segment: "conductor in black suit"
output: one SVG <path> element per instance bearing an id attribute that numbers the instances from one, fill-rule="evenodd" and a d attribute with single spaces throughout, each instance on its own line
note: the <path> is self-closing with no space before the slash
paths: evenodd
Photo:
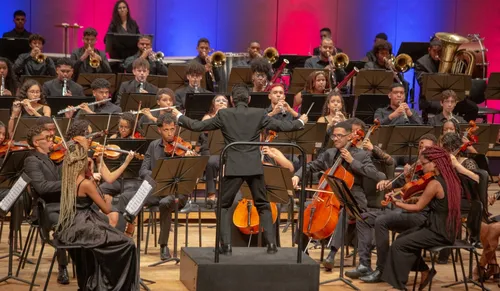
<path id="1" fill-rule="evenodd" d="M 261 154 L 258 147 L 242 145 L 230 148 L 227 152 L 226 165 L 223 181 L 225 191 L 222 195 L 221 224 L 221 240 L 222 254 L 230 255 L 232 251 L 231 246 L 231 231 L 229 210 L 238 191 L 245 180 L 248 184 L 264 230 L 263 234 L 267 245 L 267 253 L 272 254 L 277 253 L 276 239 L 273 227 L 269 201 L 267 201 L 263 171 L 261 160 Z M 172 109 L 173 116 L 177 116 L 179 125 L 194 131 L 207 131 L 221 129 L 226 145 L 236 141 L 247 142 L 258 142 L 261 130 L 265 128 L 277 131 L 293 131 L 302 128 L 307 120 L 307 115 L 302 115 L 299 120 L 289 121 L 279 121 L 268 116 L 263 109 L 249 108 L 248 104 L 250 100 L 249 93 L 246 85 L 236 85 L 233 89 L 231 96 L 231 101 L 234 107 L 219 110 L 215 117 L 204 121 L 193 120 L 183 115 L 176 108 Z"/>

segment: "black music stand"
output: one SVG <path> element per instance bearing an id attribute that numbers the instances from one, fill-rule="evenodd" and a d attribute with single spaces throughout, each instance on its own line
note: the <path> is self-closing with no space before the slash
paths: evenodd
<path id="1" fill-rule="evenodd" d="M 438 73 L 434 74 L 423 74 L 422 79 L 423 84 L 421 89 L 427 101 L 440 101 L 442 92 L 446 90 L 452 90 L 456 92 L 457 98 L 459 102 L 463 100 L 468 96 L 472 86 L 471 76 L 454 74 L 441 74 Z"/>
<path id="2" fill-rule="evenodd" d="M 252 75 L 251 68 L 249 67 L 232 67 L 229 75 L 228 86 L 228 90 L 237 84 L 242 84 L 242 83 L 246 84 L 249 86 L 253 85 L 252 84 Z"/>
<path id="3" fill-rule="evenodd" d="M 21 117 L 21 119 L 19 122 L 15 134 L 14 132 L 13 140 L 26 140 L 27 138 L 26 133 L 27 135 L 28 130 L 36 125 L 38 118 L 39 117 Z M 59 126 L 60 124 L 61 128 L 66 128 L 67 125 L 69 120 L 65 118 L 59 118 L 57 119 Z"/>
<path id="4" fill-rule="evenodd" d="M 277 137 L 275 138 L 273 142 L 288 143 L 295 144 L 303 148 L 307 154 L 313 154 L 315 149 L 317 148 L 317 141 L 323 141 L 326 133 L 326 123 L 306 123 L 303 129 L 297 131 L 287 132 L 279 132 Z M 294 148 L 288 147 L 276 147 L 284 154 L 294 154 Z"/>
<path id="5" fill-rule="evenodd" d="M 410 125 L 406 126 L 395 126 L 391 132 L 390 141 L 384 145 L 382 149 L 386 151 L 390 155 L 408 155 L 409 160 L 411 160 L 411 157 L 416 154 L 418 155 L 418 150 L 419 140 L 422 135 L 429 133 L 434 133 L 434 127 L 428 126 L 421 126 Z"/>
<path id="6" fill-rule="evenodd" d="M 15 102 L 16 97 L 12 96 L 1 96 L 0 101 L 0 108 L 6 109 L 10 111 L 10 107 L 11 109 L 13 105 L 14 100 Z"/>
<path id="7" fill-rule="evenodd" d="M 269 92 L 250 92 L 250 99 L 249 106 L 251 107 L 267 109 L 270 105 Z M 291 107 L 293 104 L 294 94 L 288 93 L 285 96 L 285 100 Z"/>
<path id="8" fill-rule="evenodd" d="M 174 91 L 183 87 L 187 86 L 188 82 L 186 76 L 185 69 L 186 71 L 186 64 L 170 64 L 168 68 L 168 77 L 166 87 L 171 89 Z M 205 73 L 204 75 L 203 73 L 202 78 L 200 85 L 201 89 L 206 87 Z"/>
<path id="9" fill-rule="evenodd" d="M 353 289 L 359 291 L 359 288 L 355 287 L 351 280 L 344 278 L 344 246 L 345 242 L 344 240 L 345 234 L 347 230 L 346 226 L 347 222 L 347 215 L 356 219 L 357 223 L 365 223 L 361 215 L 363 211 L 358 207 L 357 203 L 351 193 L 344 181 L 336 177 L 332 176 L 328 176 L 327 181 L 335 195 L 341 204 L 343 206 L 341 210 L 342 214 L 341 228 L 341 242 L 340 253 L 341 257 L 340 264 L 339 277 L 331 280 L 320 282 L 320 285 L 326 284 L 334 282 L 340 281 L 347 285 Z"/>
<path id="10" fill-rule="evenodd" d="M 115 59 L 124 59 L 137 53 L 138 50 L 137 45 L 138 39 L 143 35 L 139 34 L 127 34 L 111 33 L 107 33 L 105 37 L 106 48 L 106 52 L 108 52 L 110 58 Z M 147 35 L 152 39 L 154 35 Z"/>
<path id="11" fill-rule="evenodd" d="M 387 95 L 390 91 L 390 87 L 394 82 L 394 76 L 392 72 L 384 70 L 363 70 L 365 69 L 359 71 L 356 78 L 356 82 L 354 94 L 357 97 L 363 94 L 369 94 L 371 95 L 376 94 L 380 94 Z"/>
<path id="12" fill-rule="evenodd" d="M 163 88 L 166 87 L 167 83 L 167 76 L 163 75 L 148 75 L 146 81 L 159 88 Z M 135 79 L 135 75 L 130 73 L 119 73 L 117 74 L 116 75 L 116 82 L 118 89 L 121 84 L 121 83 Z"/>
<path id="13" fill-rule="evenodd" d="M 214 131 L 209 131 L 207 140 L 209 149 L 210 155 L 220 155 L 220 153 L 225 146 L 225 142 L 221 131 L 220 130 L 216 130 Z"/>
<path id="14" fill-rule="evenodd" d="M 303 90 L 305 87 L 308 78 L 311 73 L 317 71 L 324 71 L 327 76 L 328 76 L 329 71 L 324 69 L 304 68 L 294 68 L 293 71 L 291 78 L 291 83 L 288 92 L 291 93 L 295 94 Z"/>
<path id="15" fill-rule="evenodd" d="M 94 102 L 95 98 L 94 97 L 76 96 L 52 96 L 46 98 L 47 102 L 51 109 L 52 114 L 54 115 L 60 111 L 67 108 L 69 106 L 77 106 L 83 103 L 87 103 Z"/>
<path id="16" fill-rule="evenodd" d="M 108 81 L 111 85 L 110 90 L 110 94 L 113 94 L 117 87 L 117 78 L 116 74 L 107 74 L 101 73 L 103 74 L 87 73 L 82 73 L 78 75 L 78 79 L 75 81 L 82 86 L 84 90 L 84 94 L 87 96 L 91 96 L 93 95 L 91 87 L 91 83 L 96 79 L 98 78 L 102 78 Z"/>
<path id="17" fill-rule="evenodd" d="M 39 75 L 35 76 L 29 75 L 22 75 L 20 78 L 20 84 L 23 84 L 27 79 L 31 79 L 36 80 L 42 87 L 45 82 L 55 79 L 55 77 L 53 76 L 49 76 Z"/>
<path id="18" fill-rule="evenodd" d="M 185 103 L 184 108 L 185 106 L 185 115 L 192 119 L 201 120 L 205 114 L 207 114 L 209 108 L 211 107 L 212 101 L 216 94 L 212 93 L 187 93 L 186 96 Z"/>
<path id="19" fill-rule="evenodd" d="M 13 63 L 14 63 L 20 54 L 31 52 L 31 48 L 29 44 L 29 40 L 26 38 L 9 38 L 3 37 L 5 38 L 0 38 L 0 56 L 7 58 Z"/>
<path id="20" fill-rule="evenodd" d="M 357 117 L 363 121 L 367 124 L 373 124 L 375 111 L 379 108 L 383 108 L 389 106 L 390 100 L 387 94 L 360 94 L 356 99 L 356 108 L 354 109 L 353 116 Z"/>
<path id="21" fill-rule="evenodd" d="M 323 115 L 322 112 L 324 104 L 326 101 L 326 94 L 302 94 L 302 103 L 300 109 L 301 109 L 299 113 L 301 114 L 305 114 L 310 107 L 313 102 L 314 104 L 308 114 L 309 122 L 315 122 Z M 347 109 L 346 107 L 346 111 L 349 112 Z"/>
<path id="22" fill-rule="evenodd" d="M 382 125 L 384 126 L 380 126 L 378 130 L 374 131 L 369 138 L 371 142 L 374 146 L 379 146 L 381 149 L 383 146 L 388 144 L 392 134 L 392 130 L 394 129 L 394 126 L 388 125 Z"/>
<path id="23" fill-rule="evenodd" d="M 500 145 L 500 124 L 490 124 L 490 134 L 488 138 L 489 147 L 488 147 L 490 150 Z"/>
<path id="24" fill-rule="evenodd" d="M 2 106 L 0 106 L 0 121 L 4 123 L 7 126 L 10 119 L 11 114 L 10 113 L 10 109 L 6 108 Z M 0 98 L 0 99 L 0 100 L 4 98 Z M 12 106 L 12 103 L 11 104 Z"/>
<path id="25" fill-rule="evenodd" d="M 156 94 L 136 93 L 123 93 L 121 97 L 120 104 L 121 109 L 122 107 L 122 112 L 133 111 L 137 111 L 140 101 L 141 103 L 141 108 L 148 108 L 153 109 L 158 107 L 156 96 Z"/>
<path id="26" fill-rule="evenodd" d="M 93 132 L 103 131 L 108 130 L 107 134 L 110 135 L 116 133 L 118 130 L 118 123 L 120 116 L 118 115 L 111 115 L 111 119 L 109 123 L 109 128 L 107 128 L 108 124 L 108 120 L 110 116 L 109 114 L 86 114 L 84 118 L 89 121 L 90 125 L 92 128 Z M 98 141 L 102 141 L 104 140 L 104 136 L 103 136 L 99 138 L 95 138 L 92 140 Z"/>
<path id="27" fill-rule="evenodd" d="M 179 136 L 184 140 L 190 142 L 192 146 L 196 146 L 198 140 L 201 133 L 199 132 L 191 131 L 185 128 L 181 127 Z M 148 126 L 147 127 L 145 131 L 145 138 L 148 139 L 157 139 L 161 137 L 158 127 L 158 125 L 154 123 L 148 123 L 144 125 Z"/>
<path id="28" fill-rule="evenodd" d="M 174 235 L 174 247 L 173 256 L 169 259 L 157 262 L 148 266 L 151 267 L 174 261 L 178 264 L 180 260 L 177 256 L 178 217 L 178 212 L 179 194 L 188 195 L 192 193 L 197 183 L 199 178 L 201 178 L 208 162 L 209 156 L 196 156 L 192 157 L 179 157 L 163 159 L 158 161 L 152 172 L 152 176 L 157 185 L 152 195 L 161 196 L 174 195 L 175 197 Z"/>

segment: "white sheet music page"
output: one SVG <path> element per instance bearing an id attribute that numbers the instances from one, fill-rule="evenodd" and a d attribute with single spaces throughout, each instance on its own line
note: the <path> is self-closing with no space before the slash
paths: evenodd
<path id="1" fill-rule="evenodd" d="M 5 198 L 1 201 L 0 202 L 0 207 L 4 212 L 8 212 L 12 206 L 18 198 L 27 185 L 29 183 L 23 179 L 23 176 L 21 176 L 9 191 Z"/>
<path id="2" fill-rule="evenodd" d="M 144 201 L 152 190 L 153 188 L 151 184 L 146 180 L 144 180 L 137 192 L 132 198 L 126 207 L 126 212 L 135 216 L 139 212 L 141 207 L 144 203 Z"/>

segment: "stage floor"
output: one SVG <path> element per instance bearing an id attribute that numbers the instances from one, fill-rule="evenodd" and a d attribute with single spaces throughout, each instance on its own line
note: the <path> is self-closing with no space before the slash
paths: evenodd
<path id="1" fill-rule="evenodd" d="M 144 249 L 145 241 L 142 242 L 141 263 L 141 278 L 157 281 L 156 283 L 148 285 L 151 290 L 163 290 L 168 291 L 172 290 L 181 291 L 187 290 L 179 279 L 180 267 L 171 263 L 155 267 L 148 267 L 148 265 L 157 262 L 159 258 L 159 246 L 154 247 L 152 235 L 150 235 L 148 254 L 144 256 Z M 440 286 L 454 281 L 452 263 L 445 265 L 436 265 L 437 274 L 433 282 L 433 290 L 464 290 L 464 285 L 459 285 L 453 288 L 444 289 Z M 36 282 L 43 285 L 45 281 L 53 252 L 53 248 L 46 246 Z M 54 266 L 54 270 L 48 290 L 77 290 L 76 279 L 71 278 L 71 284 L 64 286 L 56 283 L 57 266 Z M 203 247 L 209 247 L 214 245 L 215 233 L 215 228 L 211 228 L 212 224 L 203 224 L 202 232 L 203 242 Z M 353 283 L 362 290 L 386 290 L 391 287 L 387 283 L 365 284 L 355 279 Z M 7 283 L 0 283 L 0 290 L 14 291 L 29 290 L 28 286 L 14 281 Z M 8 223 L 5 223 L 0 244 L 0 257 L 8 253 Z M 198 246 L 198 231 L 196 223 L 191 223 L 189 230 L 189 247 Z M 352 290 L 346 286 L 338 282 L 320 286 L 320 291 L 341 290 Z M 337 266 L 332 272 L 326 272 L 321 266 L 320 273 L 320 280 L 323 281 L 337 278 L 339 270 Z M 30 280 L 35 266 L 27 264 L 25 269 L 21 270 L 20 277 Z M 291 230 L 281 235 L 282 246 L 291 247 Z M 0 260 L 0 277 L 6 276 L 7 272 L 8 258 Z M 185 246 L 185 227 L 179 227 L 179 242 L 181 246 Z M 320 249 L 309 250 L 312 258 L 319 262 L 320 254 Z M 489 211 L 495 215 L 500 215 L 500 200 Z M 490 281 L 485 285 L 492 290 L 499 290 L 498 285 Z M 26 224 L 22 226 L 23 241 L 25 239 L 29 228 Z M 499 187 L 495 184 L 490 187 L 489 191 L 498 191 Z M 464 264 L 468 267 L 468 255 L 464 255 Z M 17 267 L 18 261 L 15 257 L 14 262 L 14 274 Z M 375 264 L 376 256 L 372 255 L 372 268 Z M 345 264 L 352 264 L 352 258 L 347 258 Z M 412 283 L 414 277 L 412 272 L 408 281 Z M 42 290 L 42 287 L 35 287 L 34 290 Z M 340 256 L 336 256 L 337 265 Z M 35 257 L 28 257 L 36 262 Z M 69 268 L 70 276 L 72 275 L 71 267 Z M 38 245 L 36 257 L 40 248 Z M 353 267 L 346 267 L 347 271 Z M 413 288 L 408 284 L 408 289 Z M 170 245 L 172 253 L 173 245 Z M 499 258 L 500 252 L 496 252 Z M 265 252 L 264 247 L 261 252 Z"/>

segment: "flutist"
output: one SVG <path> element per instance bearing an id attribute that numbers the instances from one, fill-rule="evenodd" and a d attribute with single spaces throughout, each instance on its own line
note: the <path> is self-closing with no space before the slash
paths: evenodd
<path id="1" fill-rule="evenodd" d="M 55 96 L 85 96 L 84 94 L 83 87 L 79 84 L 72 80 L 73 72 L 73 62 L 68 58 L 60 58 L 56 64 L 56 72 L 57 76 L 55 79 L 48 81 L 43 84 L 43 90 L 44 94 L 48 97 Z"/>
<path id="2" fill-rule="evenodd" d="M 121 113 L 122 111 L 120 107 L 110 102 L 110 83 L 106 80 L 102 78 L 96 78 L 91 84 L 92 92 L 94 97 L 97 102 L 103 101 L 109 99 L 108 101 L 93 105 L 90 105 L 86 103 L 79 104 L 79 109 L 77 113 L 77 117 L 83 114 L 112 114 Z M 64 113 L 67 118 L 72 118 L 76 110 L 70 110 Z M 70 109 L 74 107 L 70 106 L 67 108 Z"/>
<path id="3" fill-rule="evenodd" d="M 391 125 L 418 124 L 422 124 L 422 120 L 418 114 L 414 109 L 410 109 L 407 103 L 405 103 L 405 91 L 404 86 L 398 83 L 394 83 L 390 88 L 389 96 L 390 102 L 389 106 L 380 108 L 377 109 L 374 115 L 374 119 L 378 119 L 382 125 Z"/>

